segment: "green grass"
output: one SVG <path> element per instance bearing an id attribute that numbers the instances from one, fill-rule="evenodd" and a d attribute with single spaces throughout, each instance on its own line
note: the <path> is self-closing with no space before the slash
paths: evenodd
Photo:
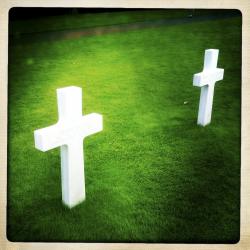
<path id="1" fill-rule="evenodd" d="M 134 10 L 123 12 L 121 8 L 121 11 L 113 12 L 106 12 L 94 14 L 93 13 L 79 14 L 66 15 L 54 16 L 49 16 L 45 18 L 22 20 L 13 21 L 10 27 L 11 34 L 17 35 L 23 33 L 27 33 L 49 31 L 65 29 L 90 28 L 88 27 L 105 26 L 115 24 L 121 24 L 137 22 L 145 21 L 150 20 L 155 20 L 169 18 L 186 17 L 190 11 L 186 10 L 176 10 L 172 11 L 156 10 L 155 11 L 147 10 L 141 11 L 143 10 L 135 11 Z"/>
<path id="2" fill-rule="evenodd" d="M 58 31 L 58 30 L 73 29 L 89 28 L 93 27 L 106 26 L 117 24 L 125 24 L 137 22 L 152 21 L 160 20 L 164 19 L 185 18 L 192 13 L 194 16 L 215 15 L 219 15 L 228 12 L 228 10 L 203 10 L 195 9 L 197 10 L 189 9 L 173 9 L 170 11 L 162 9 L 155 9 L 152 11 L 151 9 L 137 10 L 126 10 L 125 13 L 122 9 L 119 11 L 110 12 L 108 8 L 106 12 L 93 14 L 93 13 L 67 15 L 51 16 L 35 18 L 24 20 L 13 20 L 10 24 L 9 28 L 10 34 L 17 37 L 22 34 L 37 32 Z M 9 13 L 12 15 L 12 8 Z M 14 7 L 13 10 L 17 8 L 18 7 Z"/>
<path id="3" fill-rule="evenodd" d="M 214 20 L 181 25 L 138 30 L 50 42 L 42 41 L 38 43 L 14 44 L 9 49 L 8 156 L 8 200 L 7 237 L 12 241 L 135 242 L 178 242 L 231 243 L 239 241 L 240 219 L 240 146 L 241 70 L 241 18 L 232 18 L 218 21 Z M 85 155 L 86 201 L 71 210 L 64 207 L 61 201 L 60 162 L 60 150 L 56 149 L 44 153 L 35 149 L 33 131 L 54 124 L 57 120 L 56 89 L 71 85 L 83 87 L 83 110 L 85 114 L 93 112 L 102 113 L 104 121 L 104 128 L 102 132 L 85 139 L 84 144 Z M 192 75 L 202 70 L 204 51 L 207 47 L 220 49 L 218 66 L 225 69 L 224 80 L 216 84 L 212 119 L 210 126 L 202 127 L 196 125 L 200 89 L 192 86 Z"/>

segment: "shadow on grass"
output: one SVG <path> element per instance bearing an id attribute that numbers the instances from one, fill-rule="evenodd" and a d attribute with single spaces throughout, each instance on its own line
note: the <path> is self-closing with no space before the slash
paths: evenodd
<path id="1" fill-rule="evenodd" d="M 240 234 L 240 164 L 237 160 L 240 153 L 240 147 L 235 149 L 236 159 L 233 159 L 230 154 L 227 154 L 227 147 L 214 130 L 214 126 L 210 125 L 204 128 L 190 124 L 183 120 L 182 125 L 171 129 L 171 132 L 175 134 L 175 142 L 172 143 L 172 147 L 176 148 L 176 155 L 172 158 L 171 173 L 162 171 L 162 175 L 157 176 L 157 180 L 160 184 L 162 190 L 166 190 L 162 198 L 165 202 L 161 204 L 160 212 L 162 219 L 166 220 L 170 219 L 169 227 L 164 226 L 161 230 L 160 242 L 211 243 L 235 243 L 239 240 Z M 164 134 L 168 134 L 168 129 L 166 129 Z M 192 147 L 192 150 L 187 150 L 188 147 Z M 195 127 L 189 130 L 188 127 Z M 191 139 L 194 143 L 190 143 Z"/>

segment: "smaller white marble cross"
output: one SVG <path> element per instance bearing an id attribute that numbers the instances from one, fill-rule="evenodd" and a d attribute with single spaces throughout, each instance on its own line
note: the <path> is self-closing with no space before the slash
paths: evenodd
<path id="1" fill-rule="evenodd" d="M 83 140 L 85 137 L 98 132 L 103 129 L 102 115 L 94 113 L 82 116 L 82 88 L 72 86 L 59 89 L 57 89 L 57 97 L 59 118 L 58 122 L 54 125 L 34 131 L 35 145 L 36 148 L 44 152 L 53 148 L 60 147 L 61 153 L 61 173 L 62 195 L 63 203 L 70 208 L 85 200 L 84 162 L 83 147 Z"/>
<path id="2" fill-rule="evenodd" d="M 201 87 L 200 101 L 199 106 L 198 121 L 196 122 L 200 125 L 205 126 L 211 122 L 211 118 L 213 101 L 214 89 L 216 81 L 223 80 L 224 70 L 225 69 L 217 68 L 217 64 L 219 51 L 218 49 L 207 49 L 205 52 L 204 64 L 203 71 L 194 75 L 193 80 L 193 86 Z"/>

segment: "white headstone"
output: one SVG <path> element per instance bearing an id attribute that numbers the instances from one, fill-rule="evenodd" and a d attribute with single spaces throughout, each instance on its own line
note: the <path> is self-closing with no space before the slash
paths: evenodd
<path id="1" fill-rule="evenodd" d="M 224 70 L 225 69 L 217 68 L 217 64 L 219 51 L 218 49 L 208 49 L 205 51 L 205 55 L 203 71 L 194 75 L 193 82 L 193 86 L 201 87 L 200 101 L 199 106 L 198 121 L 196 122 L 200 125 L 204 126 L 210 123 L 211 119 L 212 108 L 213 102 L 214 88 L 216 81 L 223 80 Z"/>
<path id="2" fill-rule="evenodd" d="M 62 191 L 62 199 L 65 205 L 71 208 L 76 205 L 85 200 L 84 162 L 83 147 L 83 139 L 87 136 L 98 132 L 103 129 L 102 116 L 99 114 L 93 113 L 82 116 L 82 88 L 72 86 L 59 89 L 57 89 L 57 96 L 59 119 L 56 124 L 45 128 L 34 131 L 35 143 L 36 148 L 44 152 L 53 148 L 60 147 L 61 153 L 61 169 Z"/>

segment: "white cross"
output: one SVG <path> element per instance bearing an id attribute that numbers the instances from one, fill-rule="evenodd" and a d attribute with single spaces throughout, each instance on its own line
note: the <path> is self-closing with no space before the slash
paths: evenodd
<path id="1" fill-rule="evenodd" d="M 83 139 L 87 136 L 98 132 L 103 129 L 102 116 L 99 114 L 93 113 L 82 116 L 82 88 L 72 86 L 64 88 L 57 89 L 57 96 L 59 119 L 56 124 L 45 128 L 34 131 L 35 147 L 43 152 L 60 146 L 61 152 L 61 169 L 62 191 L 62 199 L 65 205 L 71 208 L 76 205 L 85 200 L 84 162 L 83 147 Z"/>
<path id="2" fill-rule="evenodd" d="M 203 71 L 194 75 L 193 82 L 193 86 L 201 87 L 200 101 L 199 106 L 198 121 L 196 122 L 200 125 L 205 126 L 210 123 L 211 119 L 212 108 L 213 102 L 214 88 L 216 81 L 223 80 L 224 70 L 225 69 L 217 68 L 217 64 L 219 51 L 218 49 L 207 49 L 205 52 L 204 64 Z"/>

